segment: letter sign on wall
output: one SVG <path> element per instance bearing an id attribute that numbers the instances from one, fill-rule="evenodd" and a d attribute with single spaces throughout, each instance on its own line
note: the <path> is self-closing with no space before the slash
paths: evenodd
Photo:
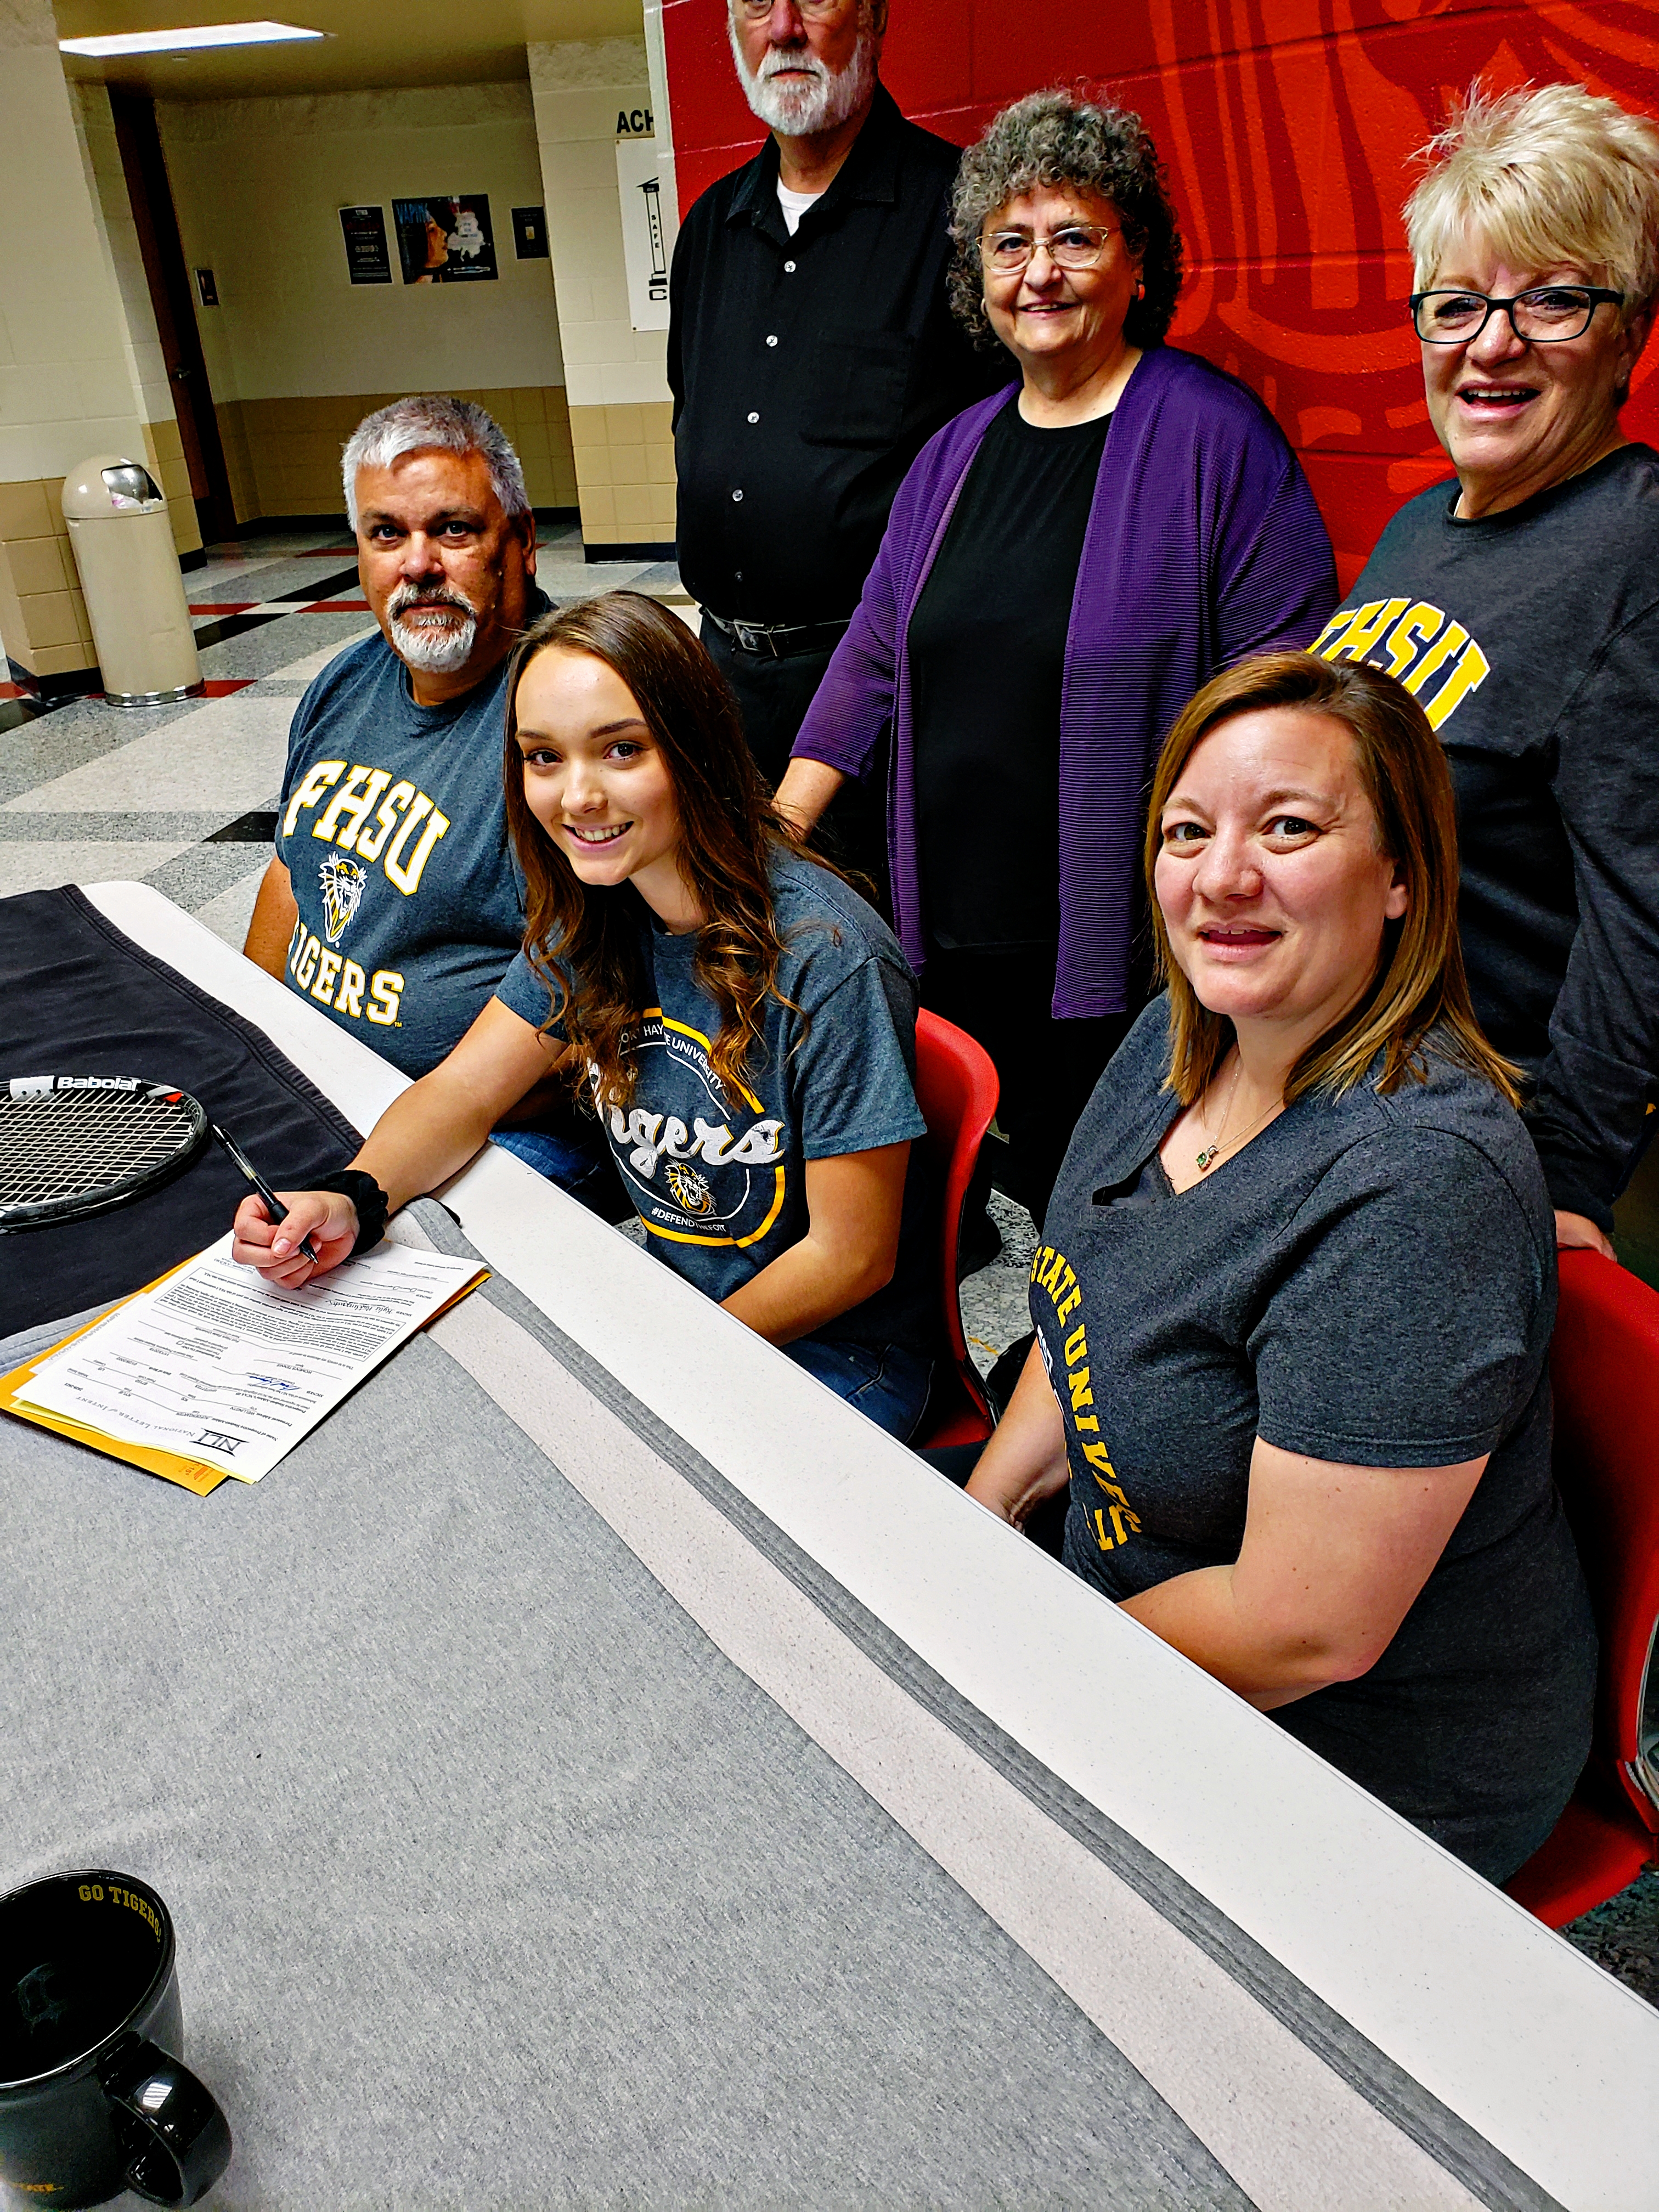
<path id="1" fill-rule="evenodd" d="M 654 137 L 632 136 L 617 139 L 616 155 L 623 243 L 632 325 L 637 331 L 666 329 L 669 322 L 668 289 L 669 249 L 672 233 L 664 204 Z"/>
<path id="2" fill-rule="evenodd" d="M 392 283 L 392 271 L 384 208 L 379 204 L 340 208 L 338 211 L 343 235 L 349 282 L 352 285 Z"/>

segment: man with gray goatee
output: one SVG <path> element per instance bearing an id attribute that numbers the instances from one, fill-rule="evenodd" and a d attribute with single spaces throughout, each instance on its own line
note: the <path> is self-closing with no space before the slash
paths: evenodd
<path id="1" fill-rule="evenodd" d="M 501 778 L 507 658 L 524 626 L 550 605 L 535 585 L 535 526 L 520 461 L 499 426 L 480 406 L 451 398 L 404 398 L 365 418 L 343 450 L 343 488 L 365 594 L 380 631 L 339 653 L 306 691 L 294 718 L 272 857 L 248 928 L 245 954 L 412 1077 L 424 1074 L 447 1054 L 486 1003 L 520 946 L 524 914 L 507 834 Z"/>

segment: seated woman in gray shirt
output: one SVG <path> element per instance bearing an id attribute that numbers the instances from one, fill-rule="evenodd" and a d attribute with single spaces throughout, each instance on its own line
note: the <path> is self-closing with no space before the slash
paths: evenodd
<path id="1" fill-rule="evenodd" d="M 1031 1276 L 1036 1344 L 1006 1415 L 973 1473 L 969 1492 L 1015 1523 L 1070 1482 L 1065 1564 L 1218 1679 L 1492 1880 L 1506 1879 L 1551 1831 L 1589 1749 L 1595 1637 L 1571 1535 L 1551 1480 L 1548 1348 L 1557 1296 L 1552 1210 L 1536 1156 L 1516 1111 L 1515 1071 L 1487 1046 L 1472 1015 L 1456 933 L 1457 866 L 1452 791 L 1443 752 L 1417 702 L 1378 671 L 1281 653 L 1244 662 L 1204 687 L 1170 731 L 1153 781 L 1146 855 L 1158 952 L 1169 989 L 1144 1012 L 1085 1110 L 1057 1183 Z"/>
<path id="2" fill-rule="evenodd" d="M 531 1088 L 554 1077 L 588 1094 L 653 1248 L 679 1273 L 893 1434 L 908 1437 L 925 1410 L 934 1336 L 927 1198 L 909 1154 L 926 1127 L 914 1094 L 916 981 L 886 926 L 836 873 L 799 854 L 769 808 L 723 678 L 679 619 L 644 595 L 617 592 L 543 617 L 528 630 L 507 680 L 507 817 L 526 883 L 526 946 L 458 1046 L 383 1115 L 353 1165 L 310 1194 L 280 1194 L 290 1212 L 274 1225 L 256 1198 L 238 1211 L 234 1256 L 284 1285 L 302 1282 L 380 1237 L 387 1211 L 455 1174 Z M 309 1231 L 315 1265 L 298 1247 Z"/>

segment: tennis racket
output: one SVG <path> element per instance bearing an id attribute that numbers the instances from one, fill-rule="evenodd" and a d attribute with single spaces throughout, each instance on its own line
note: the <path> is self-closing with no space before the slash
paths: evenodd
<path id="1" fill-rule="evenodd" d="M 177 1089 L 129 1077 L 43 1075 L 17 1077 L 0 1084 L 0 1233 L 69 1222 L 118 1206 L 164 1182 L 185 1165 L 206 1136 L 208 1121 L 198 1101 Z"/>

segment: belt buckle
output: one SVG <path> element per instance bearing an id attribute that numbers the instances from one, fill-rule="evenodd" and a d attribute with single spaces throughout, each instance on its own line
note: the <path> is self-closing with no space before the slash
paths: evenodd
<path id="1" fill-rule="evenodd" d="M 776 657 L 768 627 L 734 619 L 732 628 L 737 641 L 743 649 L 756 655 L 769 654 Z"/>

